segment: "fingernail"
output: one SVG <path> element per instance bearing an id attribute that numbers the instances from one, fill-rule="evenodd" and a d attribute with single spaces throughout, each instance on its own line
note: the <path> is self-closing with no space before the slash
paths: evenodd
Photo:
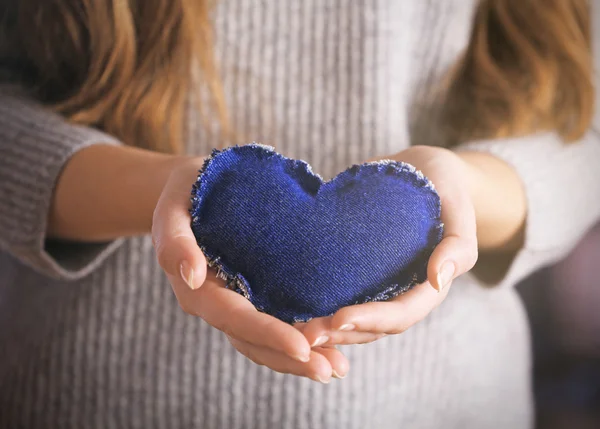
<path id="1" fill-rule="evenodd" d="M 198 288 L 199 286 L 194 285 L 194 271 L 190 264 L 186 261 L 183 261 L 180 266 L 180 273 L 182 278 L 191 289 L 194 290 Z"/>
<path id="2" fill-rule="evenodd" d="M 334 370 L 332 370 L 332 376 L 338 379 L 341 379 L 345 378 L 346 375 L 344 374 L 343 376 L 339 374 Z"/>
<path id="3" fill-rule="evenodd" d="M 326 343 L 329 339 L 329 337 L 327 336 L 319 336 L 314 342 L 311 347 L 316 347 Z"/>
<path id="4" fill-rule="evenodd" d="M 443 263 L 443 264 L 437 276 L 438 292 L 441 292 L 451 281 L 455 271 L 455 267 L 453 262 L 447 261 Z"/>
<path id="5" fill-rule="evenodd" d="M 342 331 L 351 331 L 355 329 L 355 325 L 353 324 L 344 324 L 337 330 Z"/>
<path id="6" fill-rule="evenodd" d="M 328 379 L 322 378 L 321 376 L 317 375 L 315 375 L 315 380 L 324 384 L 329 384 L 331 380 L 330 378 Z"/>
<path id="7" fill-rule="evenodd" d="M 309 356 L 305 356 L 299 355 L 295 357 L 295 359 L 301 362 L 305 363 L 309 362 L 310 359 Z"/>

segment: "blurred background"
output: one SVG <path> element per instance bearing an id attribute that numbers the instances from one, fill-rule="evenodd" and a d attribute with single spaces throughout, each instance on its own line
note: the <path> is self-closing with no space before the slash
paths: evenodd
<path id="1" fill-rule="evenodd" d="M 521 283 L 518 288 L 527 308 L 532 328 L 534 351 L 534 378 L 537 407 L 537 429 L 600 429 L 600 223 L 591 231 L 566 259 L 553 266 L 539 271 Z"/>

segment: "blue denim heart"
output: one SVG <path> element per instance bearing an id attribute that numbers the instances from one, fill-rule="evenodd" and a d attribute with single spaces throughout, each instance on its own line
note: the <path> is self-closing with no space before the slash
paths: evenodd
<path id="1" fill-rule="evenodd" d="M 311 171 L 311 167 L 303 161 L 286 158 L 267 146 L 252 144 L 213 151 L 203 166 L 192 191 L 192 228 L 198 243 L 209 261 L 229 287 L 248 298 L 258 309 L 289 323 L 331 314 L 343 306 L 389 299 L 426 280 L 426 268 L 429 257 L 441 238 L 443 228 L 440 219 L 440 198 L 430 182 L 410 165 L 392 161 L 384 161 L 353 166 L 327 182 Z"/>

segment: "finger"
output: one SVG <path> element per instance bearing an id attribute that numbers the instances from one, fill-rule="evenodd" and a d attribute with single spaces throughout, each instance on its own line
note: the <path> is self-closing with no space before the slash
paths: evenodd
<path id="1" fill-rule="evenodd" d="M 332 370 L 332 376 L 336 378 L 341 379 L 345 377 L 349 371 L 350 367 L 350 364 L 348 360 L 341 351 L 333 347 L 318 347 L 313 350 L 326 358 L 329 362 L 331 366 Z"/>
<path id="2" fill-rule="evenodd" d="M 429 282 L 436 290 L 440 291 L 447 287 L 454 278 L 470 270 L 474 265 L 477 259 L 477 246 L 475 212 L 466 191 L 455 186 L 450 189 L 439 191 L 442 196 L 442 221 L 444 225 L 444 234 L 442 240 L 434 250 L 428 262 L 427 270 Z"/>
<path id="3" fill-rule="evenodd" d="M 329 341 L 324 345 L 346 345 L 367 344 L 376 341 L 380 339 L 386 335 L 385 333 L 369 332 L 363 331 L 353 332 L 331 331 L 329 337 Z"/>
<path id="4" fill-rule="evenodd" d="M 170 194 L 167 187 L 155 209 L 153 217 L 152 233 L 153 243 L 156 250 L 158 261 L 165 272 L 174 277 L 179 277 L 192 289 L 198 289 L 203 283 L 206 276 L 206 260 L 194 237 L 191 227 L 191 220 L 189 212 L 190 202 L 181 192 Z"/>
<path id="5" fill-rule="evenodd" d="M 211 269 L 203 287 L 195 291 L 186 288 L 176 291 L 176 294 L 181 294 L 181 301 L 192 302 L 193 308 L 187 311 L 199 316 L 214 327 L 237 339 L 281 352 L 295 359 L 303 362 L 309 360 L 310 346 L 305 337 L 293 327 L 269 315 L 257 311 L 250 301 L 241 295 L 224 287 L 222 281 L 214 277 L 214 270 Z"/>
<path id="6" fill-rule="evenodd" d="M 425 282 L 416 286 L 409 291 L 391 300 L 383 302 L 374 302 L 345 307 L 332 316 L 331 325 L 333 330 L 338 330 L 345 325 L 355 325 L 354 331 L 387 334 L 399 334 L 423 319 L 436 307 L 442 302 L 448 292 L 449 287 L 439 293 L 431 287 L 429 283 Z"/>
<path id="7" fill-rule="evenodd" d="M 374 333 L 359 331 L 353 331 L 354 327 L 348 325 L 342 330 L 332 328 L 332 316 L 328 317 L 323 317 L 315 318 L 306 323 L 298 324 L 293 326 L 301 332 L 302 332 L 313 348 L 323 345 L 327 346 L 338 345 L 364 344 L 372 342 L 381 338 L 383 334 L 379 333 Z"/>
<path id="8" fill-rule="evenodd" d="M 229 337 L 230 342 L 237 350 L 256 364 L 266 366 L 275 371 L 307 377 L 323 383 L 329 383 L 333 372 L 332 367 L 327 358 L 321 354 L 315 351 L 310 352 L 310 360 L 304 363 L 294 360 L 283 354 L 268 348 L 258 346 L 233 338 Z M 339 362 L 340 356 L 334 356 Z M 340 369 L 343 370 L 343 363 Z"/>
<path id="9" fill-rule="evenodd" d="M 294 327 L 304 334 L 313 350 L 319 346 L 349 345 L 358 344 L 366 344 L 377 340 L 386 335 L 378 332 L 373 333 L 361 331 L 354 331 L 355 327 L 349 325 L 345 326 L 343 330 L 333 328 L 331 323 L 332 316 L 312 319 L 308 322 L 294 325 Z"/>
<path id="10" fill-rule="evenodd" d="M 320 317 L 314 318 L 307 322 L 299 323 L 294 324 L 294 327 L 303 334 L 311 346 L 312 347 L 323 345 L 329 342 L 329 333 L 331 330 L 331 316 L 327 317 Z"/>

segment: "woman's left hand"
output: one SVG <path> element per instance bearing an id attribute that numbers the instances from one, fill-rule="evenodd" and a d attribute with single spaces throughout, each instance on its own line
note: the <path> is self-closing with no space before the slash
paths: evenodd
<path id="1" fill-rule="evenodd" d="M 344 307 L 331 316 L 316 318 L 306 323 L 300 323 L 295 325 L 305 336 L 313 347 L 322 345 L 353 344 L 371 342 L 386 335 L 401 333 L 423 319 L 446 298 L 453 279 L 470 270 L 476 262 L 478 253 L 475 212 L 468 186 L 468 166 L 461 158 L 451 151 L 441 148 L 422 146 L 414 146 L 391 157 L 379 158 L 405 162 L 413 165 L 432 181 L 441 199 L 441 217 L 444 224 L 444 233 L 443 238 L 430 257 L 427 270 L 428 280 L 405 293 L 385 302 L 376 302 Z"/>

